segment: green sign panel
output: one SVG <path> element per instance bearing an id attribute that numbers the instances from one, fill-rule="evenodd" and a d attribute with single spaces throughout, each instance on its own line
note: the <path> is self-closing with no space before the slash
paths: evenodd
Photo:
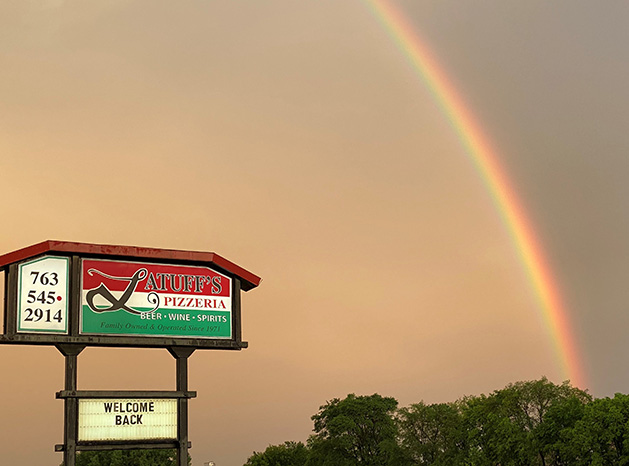
<path id="1" fill-rule="evenodd" d="M 80 333 L 84 334 L 203 338 L 232 338 L 232 286 L 230 278 L 209 267 L 187 266 L 121 261 L 84 259 L 82 263 L 81 308 Z"/>

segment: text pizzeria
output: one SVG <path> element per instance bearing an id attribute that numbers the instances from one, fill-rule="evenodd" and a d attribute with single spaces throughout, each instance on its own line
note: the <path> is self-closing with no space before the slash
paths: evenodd
<path id="1" fill-rule="evenodd" d="M 197 308 L 220 309 L 226 309 L 225 303 L 220 299 L 185 297 L 172 297 L 166 296 L 164 299 L 164 307 L 172 306 L 182 308 Z"/>

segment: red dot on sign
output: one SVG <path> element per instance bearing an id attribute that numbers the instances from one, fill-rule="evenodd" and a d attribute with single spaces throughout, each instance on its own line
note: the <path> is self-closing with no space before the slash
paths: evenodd
<path id="1" fill-rule="evenodd" d="M 61 296 L 57 296 L 57 300 L 60 301 L 62 300 L 62 297 Z"/>

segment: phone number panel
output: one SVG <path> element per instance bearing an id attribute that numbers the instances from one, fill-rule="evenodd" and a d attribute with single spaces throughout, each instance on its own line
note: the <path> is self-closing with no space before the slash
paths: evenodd
<path id="1" fill-rule="evenodd" d="M 69 283 L 68 279 L 69 273 L 69 258 L 47 256 L 34 260 L 19 265 L 19 273 L 18 314 L 17 318 L 18 326 L 17 331 L 21 333 L 67 333 Z"/>

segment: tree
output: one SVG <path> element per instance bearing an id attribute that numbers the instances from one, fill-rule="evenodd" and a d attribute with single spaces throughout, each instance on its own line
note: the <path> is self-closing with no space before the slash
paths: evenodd
<path id="1" fill-rule="evenodd" d="M 559 450 L 556 444 L 561 431 L 576 423 L 577 418 L 561 419 L 561 414 L 575 414 L 579 410 L 552 408 L 562 404 L 569 408 L 568 399 L 574 404 L 585 404 L 592 399 L 587 393 L 571 386 L 566 382 L 560 385 L 556 385 L 543 378 L 541 380 L 511 384 L 489 396 L 470 398 L 464 411 L 471 457 L 473 465 L 483 465 L 498 464 L 505 466 L 547 466 L 564 464 Z M 550 418 L 555 426 L 550 428 Z"/>
<path id="2" fill-rule="evenodd" d="M 594 400 L 585 407 L 583 417 L 571 431 L 567 442 L 574 457 L 573 464 L 579 466 L 583 465 L 604 466 L 629 465 L 629 396 L 617 393 L 613 398 L 606 398 Z"/>
<path id="3" fill-rule="evenodd" d="M 399 410 L 396 417 L 398 429 L 398 440 L 407 460 L 414 465 L 453 466 L 464 464 L 464 460 L 467 453 L 466 438 L 461 410 L 461 406 L 459 402 L 427 405 L 421 402 Z"/>
<path id="4" fill-rule="evenodd" d="M 305 445 L 301 442 L 288 441 L 280 445 L 269 445 L 264 452 L 254 452 L 245 465 L 246 466 L 305 466 L 309 456 L 309 451 Z"/>
<path id="5" fill-rule="evenodd" d="M 351 394 L 342 400 L 334 399 L 321 406 L 319 412 L 313 416 L 315 434 L 310 437 L 308 444 L 312 452 L 307 465 L 312 466 L 382 466 L 388 464 L 396 453 L 396 427 L 392 416 L 397 407 L 397 401 L 393 398 L 381 396 L 377 394 L 369 396 L 358 396 Z"/>
<path id="6" fill-rule="evenodd" d="M 537 434 L 545 456 L 547 465 L 556 466 L 576 466 L 581 455 L 579 449 L 575 449 L 571 441 L 574 436 L 574 429 L 583 418 L 590 400 L 589 396 L 583 396 L 583 392 L 576 392 L 572 395 L 558 400 L 549 407 L 545 415 L 542 424 L 538 427 Z"/>

